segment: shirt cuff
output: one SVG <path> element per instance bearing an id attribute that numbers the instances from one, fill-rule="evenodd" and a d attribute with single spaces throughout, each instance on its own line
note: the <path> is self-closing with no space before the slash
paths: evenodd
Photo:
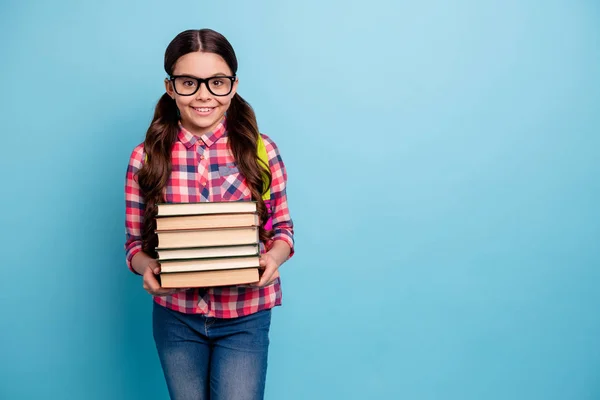
<path id="1" fill-rule="evenodd" d="M 283 231 L 278 231 L 276 230 L 274 235 L 272 238 L 272 245 L 276 240 L 281 240 L 288 244 L 291 250 L 290 249 L 290 254 L 287 259 L 289 260 L 294 254 L 295 253 L 293 236 L 287 232 Z"/>
<path id="2" fill-rule="evenodd" d="M 128 267 L 130 271 L 137 275 L 141 275 L 133 268 L 132 264 L 132 260 L 133 256 L 142 250 L 142 246 L 141 242 L 135 242 L 127 248 L 126 255 L 126 262 Z"/>

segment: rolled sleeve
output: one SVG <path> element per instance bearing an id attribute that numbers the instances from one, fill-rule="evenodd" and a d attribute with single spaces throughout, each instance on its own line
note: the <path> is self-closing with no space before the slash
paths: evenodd
<path id="1" fill-rule="evenodd" d="M 141 232 L 143 224 L 144 203 L 139 186 L 137 178 L 137 172 L 142 168 L 143 152 L 143 145 L 139 144 L 133 151 L 130 158 L 126 174 L 125 185 L 125 204 L 126 208 L 125 223 L 126 239 L 125 243 L 126 263 L 128 267 L 133 273 L 137 274 L 132 265 L 132 259 L 135 254 L 142 250 L 142 243 Z"/>
<path id="2" fill-rule="evenodd" d="M 269 159 L 269 164 L 272 177 L 271 189 L 272 220 L 274 235 L 271 239 L 271 244 L 277 240 L 281 240 L 285 242 L 289 245 L 291 250 L 289 258 L 291 258 L 295 252 L 294 225 L 290 213 L 286 191 L 287 181 L 287 171 L 277 146 L 268 136 L 263 134 L 263 138 Z"/>

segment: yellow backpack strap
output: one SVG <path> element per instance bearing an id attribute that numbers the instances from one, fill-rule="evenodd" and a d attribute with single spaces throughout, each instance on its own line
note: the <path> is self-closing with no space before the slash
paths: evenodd
<path id="1" fill-rule="evenodd" d="M 261 163 L 264 171 L 268 171 L 270 167 L 269 166 L 269 160 L 266 148 L 262 137 L 259 132 L 257 144 L 257 153 L 260 165 Z M 269 186 L 264 194 L 263 193 L 262 199 L 266 201 L 266 200 L 270 200 L 270 188 Z M 264 178 L 263 181 L 265 184 L 269 181 L 265 173 L 263 173 Z"/>

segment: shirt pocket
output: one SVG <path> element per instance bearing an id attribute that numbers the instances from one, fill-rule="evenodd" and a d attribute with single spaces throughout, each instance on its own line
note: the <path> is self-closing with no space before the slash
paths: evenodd
<path id="1" fill-rule="evenodd" d="M 236 164 L 227 164 L 227 165 L 219 167 L 219 181 L 222 201 L 230 201 L 251 200 L 251 192 L 247 185 L 244 176 L 240 173 Z"/>

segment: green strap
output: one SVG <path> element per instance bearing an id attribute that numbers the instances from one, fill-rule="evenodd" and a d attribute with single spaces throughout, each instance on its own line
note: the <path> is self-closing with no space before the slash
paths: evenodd
<path id="1" fill-rule="evenodd" d="M 257 144 L 257 152 L 259 160 L 262 163 L 263 171 L 269 170 L 269 160 L 266 148 L 262 137 L 259 132 Z M 265 200 L 270 200 L 270 188 L 267 188 L 267 191 L 263 194 L 262 199 Z M 263 172 L 264 177 L 263 182 L 267 182 L 267 178 L 265 173 Z"/>

